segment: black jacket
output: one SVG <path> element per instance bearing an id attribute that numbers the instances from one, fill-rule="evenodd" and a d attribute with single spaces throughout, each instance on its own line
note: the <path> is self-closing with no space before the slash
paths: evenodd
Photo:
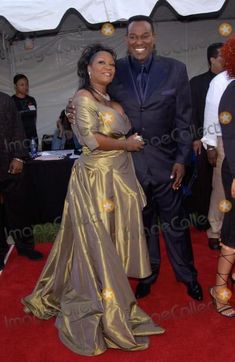
<path id="1" fill-rule="evenodd" d="M 11 97 L 4 93 L 0 92 L 0 181 L 6 180 L 8 177 L 8 171 L 10 162 L 14 158 L 24 158 L 28 156 L 27 149 L 24 144 L 25 136 L 22 124 L 20 119 L 14 102 Z"/>
<path id="2" fill-rule="evenodd" d="M 192 137 L 190 127 L 192 120 L 191 94 L 185 65 L 179 61 L 169 58 L 154 56 L 150 67 L 148 79 L 146 86 L 144 99 L 141 103 L 134 81 L 130 61 L 128 57 L 118 60 L 115 78 L 110 86 L 109 91 L 112 98 L 121 103 L 132 125 L 132 132 L 138 132 L 145 140 L 146 144 L 143 151 L 132 153 L 137 176 L 142 184 L 147 181 L 145 179 L 151 177 L 154 182 L 169 182 L 169 179 L 173 164 L 176 162 L 184 164 L 188 161 L 191 153 L 192 141 Z"/>

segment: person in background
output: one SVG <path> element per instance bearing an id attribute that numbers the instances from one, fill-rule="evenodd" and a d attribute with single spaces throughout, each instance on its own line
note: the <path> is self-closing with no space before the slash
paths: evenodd
<path id="1" fill-rule="evenodd" d="M 212 81 L 207 96 L 206 101 L 205 120 L 213 122 L 215 127 L 221 131 L 225 157 L 222 166 L 222 178 L 225 195 L 224 199 L 217 206 L 224 214 L 223 223 L 221 233 L 221 251 L 218 260 L 215 285 L 210 289 L 210 293 L 218 313 L 225 317 L 235 317 L 235 309 L 230 305 L 229 300 L 233 294 L 228 288 L 229 278 L 232 284 L 235 282 L 235 275 L 231 273 L 235 260 L 235 101 L 235 35 L 232 35 L 225 43 L 221 50 L 221 54 L 224 60 L 224 67 L 225 71 L 219 74 Z"/>
<path id="2" fill-rule="evenodd" d="M 207 231 L 209 245 L 211 248 L 218 249 L 220 244 L 221 231 L 222 227 L 224 214 L 218 206 L 223 199 L 225 198 L 221 175 L 221 169 L 224 157 L 224 152 L 221 128 L 218 119 L 218 112 L 219 98 L 231 80 L 228 76 L 226 72 L 221 72 L 215 77 L 217 90 L 212 84 L 213 79 L 210 84 L 206 99 L 203 128 L 203 136 L 201 140 L 207 154 L 208 161 L 213 168 L 212 188 L 208 217 L 210 227 Z M 220 54 L 221 62 L 225 63 L 220 48 Z"/>
<path id="3" fill-rule="evenodd" d="M 207 223 L 200 225 L 196 225 L 198 228 L 207 229 L 208 243 L 209 247 L 213 250 L 217 250 L 219 247 L 220 227 L 214 227 L 215 219 L 221 219 L 221 214 L 215 205 L 214 199 L 218 199 L 217 194 L 221 194 L 217 187 L 222 184 L 216 181 L 215 177 L 213 177 L 213 191 L 211 195 L 212 187 L 212 183 L 213 167 L 209 161 L 207 156 L 210 155 L 210 150 L 206 151 L 202 145 L 201 139 L 203 135 L 203 131 L 204 115 L 206 96 L 211 80 L 223 70 L 223 60 L 220 53 L 220 50 L 224 43 L 211 43 L 207 49 L 207 57 L 209 68 L 207 72 L 194 77 L 190 80 L 191 92 L 192 96 L 193 116 L 194 133 L 193 148 L 196 158 L 196 165 L 197 177 L 192 188 L 192 195 L 191 202 L 193 212 L 197 212 L 198 217 L 203 215 L 208 219 Z M 223 154 L 221 154 L 219 159 L 223 160 Z M 223 152 L 222 148 L 218 148 Z"/>
<path id="4" fill-rule="evenodd" d="M 51 149 L 54 150 L 80 149 L 81 147 L 72 129 L 71 124 L 68 120 L 65 114 L 65 110 L 62 110 L 58 120 L 57 121 L 57 128 L 53 136 Z"/>
<path id="5" fill-rule="evenodd" d="M 25 136 L 24 145 L 28 145 L 28 151 L 32 152 L 31 146 L 31 142 L 36 142 L 36 149 L 38 146 L 38 139 L 36 127 L 37 110 L 37 106 L 36 101 L 33 97 L 28 95 L 29 89 L 29 81 L 26 75 L 22 74 L 16 74 L 13 79 L 13 81 L 15 88 L 15 94 L 11 97 L 15 103 L 21 122 L 22 122 Z M 23 207 L 23 200 L 19 198 L 17 204 L 18 210 L 15 210 L 14 223 L 16 222 L 17 218 L 17 214 Z M 34 250 L 29 250 L 29 256 L 38 259 L 42 258 L 42 254 Z M 34 245 L 34 240 L 33 231 L 31 227 L 32 235 L 24 238 L 28 239 L 28 243 L 32 246 Z M 21 196 L 17 192 L 14 197 Z M 16 243 L 16 236 L 13 237 Z"/>
<path id="6" fill-rule="evenodd" d="M 12 97 L 16 105 L 16 107 L 20 115 L 21 121 L 22 121 L 26 138 L 30 146 L 30 141 L 33 137 L 38 144 L 38 139 L 36 126 L 37 110 L 37 106 L 36 101 L 33 97 L 28 95 L 29 89 L 29 82 L 27 77 L 23 74 L 16 74 L 13 80 L 15 88 L 15 93 Z"/>
<path id="7" fill-rule="evenodd" d="M 20 176 L 23 170 L 24 159 L 28 158 L 28 152 L 24 145 L 25 134 L 14 103 L 11 97 L 1 92 L 0 93 L 0 169 L 0 270 L 3 270 L 5 257 L 9 249 L 9 245 L 7 243 L 7 238 L 8 236 L 6 230 L 11 233 L 17 230 L 18 238 L 14 239 L 16 248 L 19 254 L 34 260 L 40 259 L 42 258 L 42 254 L 34 249 L 34 244 L 32 239 L 24 238 L 22 232 L 22 228 L 19 228 L 17 216 L 25 212 L 23 203 L 20 204 L 18 199 L 14 199 L 14 192 L 20 181 Z"/>

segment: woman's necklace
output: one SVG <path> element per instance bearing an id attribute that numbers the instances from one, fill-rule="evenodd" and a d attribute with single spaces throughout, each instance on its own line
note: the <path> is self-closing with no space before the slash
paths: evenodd
<path id="1" fill-rule="evenodd" d="M 97 89 L 93 87 L 91 87 L 92 90 L 103 98 L 107 101 L 110 101 L 110 97 L 108 93 L 104 94 Z"/>

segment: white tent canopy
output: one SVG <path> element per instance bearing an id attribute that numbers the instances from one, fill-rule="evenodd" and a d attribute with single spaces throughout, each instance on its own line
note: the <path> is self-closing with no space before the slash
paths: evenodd
<path id="1" fill-rule="evenodd" d="M 137 14 L 150 15 L 153 9 L 159 0 L 143 0 L 136 2 L 136 0 L 65 0 L 33 0 L 16 0 L 12 1 L 6 0 L 1 0 L 0 11 L 0 15 L 4 16 L 18 31 L 25 32 L 54 29 L 58 26 L 63 16 L 68 9 L 73 8 L 79 12 L 87 22 L 94 24 L 108 21 L 113 22 L 127 19 L 132 16 Z M 169 0 L 165 2 L 170 4 L 175 11 L 180 15 L 185 16 L 219 11 L 226 0 Z"/>
<path id="2" fill-rule="evenodd" d="M 12 80 L 16 73 L 26 74 L 30 83 L 30 94 L 36 99 L 38 106 L 38 114 L 37 127 L 39 136 L 53 132 L 56 126 L 56 121 L 61 111 L 67 103 L 68 98 L 73 95 L 78 86 L 78 79 L 76 75 L 77 62 L 83 48 L 90 43 L 101 42 L 114 48 L 119 57 L 126 55 L 125 31 L 120 20 L 125 19 L 132 15 L 141 14 L 151 15 L 154 21 L 157 33 L 157 51 L 160 55 L 172 57 L 182 61 L 187 65 L 189 77 L 207 70 L 206 49 L 209 44 L 215 42 L 223 42 L 227 38 L 219 31 L 222 24 L 229 24 L 232 30 L 235 26 L 235 0 L 179 0 L 159 1 L 143 0 L 138 2 L 134 0 L 92 0 L 65 0 L 39 0 L 0 0 L 0 16 L 4 16 L 8 21 L 0 17 L 0 90 L 12 95 L 14 91 Z M 108 20 L 115 21 L 115 32 L 110 36 L 106 36 L 100 32 L 100 26 L 90 25 L 86 22 L 99 24 Z M 33 45 L 32 49 L 25 49 L 25 42 L 24 38 L 27 34 L 32 37 Z M 184 21 L 176 14 L 194 16 Z M 210 13 L 221 9 L 223 5 L 222 10 L 218 13 Z M 200 20 L 201 15 L 196 16 L 195 15 L 206 13 Z"/>

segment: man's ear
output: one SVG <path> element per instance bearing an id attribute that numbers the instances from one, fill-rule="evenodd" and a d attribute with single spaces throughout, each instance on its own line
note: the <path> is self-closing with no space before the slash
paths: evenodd
<path id="1" fill-rule="evenodd" d="M 213 65 L 215 61 L 216 58 L 214 57 L 210 57 L 210 64 Z"/>

